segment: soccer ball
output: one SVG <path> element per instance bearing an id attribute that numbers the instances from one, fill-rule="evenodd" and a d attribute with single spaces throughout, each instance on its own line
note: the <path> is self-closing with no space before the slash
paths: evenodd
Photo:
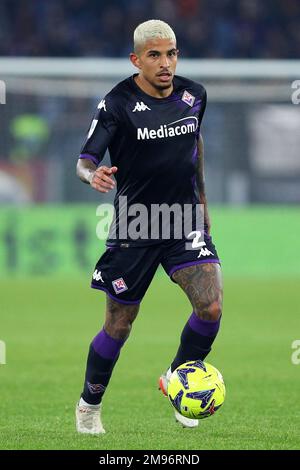
<path id="1" fill-rule="evenodd" d="M 188 418 L 195 419 L 202 419 L 212 415 L 223 405 L 225 398 L 225 385 L 221 373 L 213 366 L 205 362 L 199 361 L 189 361 L 179 366 L 171 375 L 168 385 L 168 397 L 171 403 L 179 413 Z"/>

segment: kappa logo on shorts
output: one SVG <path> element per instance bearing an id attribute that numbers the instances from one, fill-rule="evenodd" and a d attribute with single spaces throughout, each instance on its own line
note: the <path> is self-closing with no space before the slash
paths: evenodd
<path id="1" fill-rule="evenodd" d="M 187 237 L 188 238 L 194 237 L 193 240 L 192 245 L 192 249 L 196 249 L 200 248 L 200 250 L 199 254 L 197 258 L 201 258 L 199 257 L 204 256 L 215 255 L 206 247 L 206 243 L 205 241 L 201 241 L 202 233 L 201 231 L 193 231 L 189 233 Z"/>
<path id="2" fill-rule="evenodd" d="M 182 97 L 182 101 L 183 101 L 191 107 L 193 107 L 194 101 L 195 103 L 195 97 L 185 90 Z"/>
<path id="3" fill-rule="evenodd" d="M 104 282 L 102 276 L 101 271 L 97 272 L 99 271 L 96 269 L 93 274 L 93 279 L 97 281 L 99 281 L 100 280 L 103 284 Z"/>
<path id="4" fill-rule="evenodd" d="M 128 288 L 123 278 L 119 278 L 113 281 L 112 282 L 113 287 L 116 294 L 119 294 L 127 290 L 128 290 Z"/>
<path id="5" fill-rule="evenodd" d="M 197 258 L 200 258 L 202 256 L 206 256 L 213 255 L 213 254 L 210 250 L 209 251 L 207 247 L 203 247 L 205 248 L 201 248 L 200 252 Z"/>

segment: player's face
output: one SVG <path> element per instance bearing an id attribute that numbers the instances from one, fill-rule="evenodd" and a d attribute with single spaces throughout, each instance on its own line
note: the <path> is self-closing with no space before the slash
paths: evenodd
<path id="1" fill-rule="evenodd" d="M 145 80 L 156 89 L 166 89 L 171 87 L 176 68 L 178 52 L 175 41 L 168 39 L 155 38 L 147 41 L 144 46 L 143 50 L 138 53 L 132 62 L 140 69 L 140 74 L 144 80 Z"/>

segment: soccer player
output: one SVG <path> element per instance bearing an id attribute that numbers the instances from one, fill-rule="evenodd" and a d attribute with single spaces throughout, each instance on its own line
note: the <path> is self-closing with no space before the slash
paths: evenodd
<path id="1" fill-rule="evenodd" d="M 114 228 L 110 233 L 106 243 L 107 249 L 97 262 L 92 281 L 92 287 L 106 292 L 106 316 L 103 328 L 92 341 L 88 355 L 84 385 L 80 400 L 76 407 L 76 426 L 79 433 L 101 434 L 105 432 L 101 420 L 101 402 L 123 345 L 129 336 L 133 322 L 138 314 L 140 303 L 160 263 L 170 277 L 187 295 L 192 307 L 192 313 L 183 329 L 178 350 L 168 370 L 160 377 L 159 385 L 163 393 L 167 394 L 167 386 L 170 375 L 179 365 L 189 360 L 202 360 L 206 357 L 219 330 L 222 305 L 222 283 L 220 262 L 210 234 L 210 223 L 205 196 L 203 164 L 203 142 L 200 132 L 200 126 L 206 106 L 206 91 L 202 85 L 175 74 L 178 55 L 175 34 L 169 25 L 159 20 L 150 20 L 139 25 L 134 32 L 134 51 L 130 55 L 131 62 L 138 69 L 137 73 L 116 85 L 100 102 L 77 163 L 77 173 L 80 179 L 101 193 L 106 193 L 116 187 Z M 192 230 L 179 236 L 175 235 L 178 225 L 182 227 L 183 217 L 179 224 L 177 216 L 169 222 L 170 236 L 165 238 L 161 228 L 154 234 L 159 218 L 151 215 L 149 227 L 144 219 L 139 237 L 130 234 L 130 230 L 125 231 L 123 221 L 125 211 L 129 222 L 134 220 L 134 209 L 137 204 L 150 211 L 158 206 L 184 208 L 191 207 Z M 176 420 L 186 427 L 196 427 L 199 421 L 185 418 L 176 411 Z M 100 164 L 108 147 L 112 166 L 108 167 Z M 200 229 L 197 220 L 201 207 L 204 220 L 204 230 Z"/>

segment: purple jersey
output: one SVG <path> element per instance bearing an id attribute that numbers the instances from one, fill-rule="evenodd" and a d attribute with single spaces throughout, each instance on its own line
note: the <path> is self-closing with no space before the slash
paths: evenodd
<path id="1" fill-rule="evenodd" d="M 117 193 L 115 198 L 116 224 L 118 228 L 119 208 L 119 196 L 127 196 L 127 207 L 137 204 L 142 204 L 150 210 L 152 204 L 182 205 L 199 203 L 199 195 L 195 186 L 196 166 L 198 151 L 197 147 L 201 123 L 206 105 L 206 92 L 203 86 L 191 80 L 175 75 L 173 82 L 173 93 L 165 98 L 155 98 L 143 92 L 135 82 L 134 76 L 127 78 L 111 90 L 99 104 L 86 140 L 81 150 L 81 158 L 89 158 L 98 166 L 108 148 L 112 166 L 119 167 L 115 177 L 117 184 Z M 134 244 L 146 244 L 153 243 L 152 239 L 130 241 Z M 118 240 L 108 240 L 108 244 L 115 244 L 127 238 L 120 236 Z"/>

